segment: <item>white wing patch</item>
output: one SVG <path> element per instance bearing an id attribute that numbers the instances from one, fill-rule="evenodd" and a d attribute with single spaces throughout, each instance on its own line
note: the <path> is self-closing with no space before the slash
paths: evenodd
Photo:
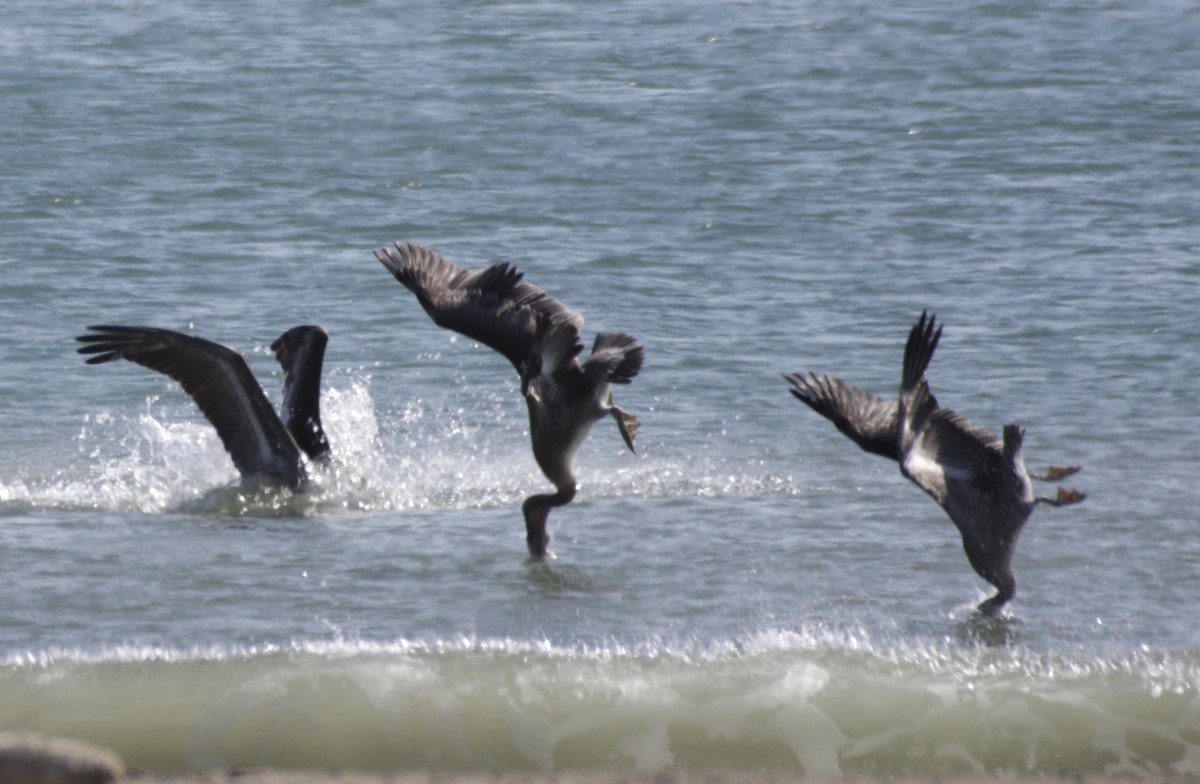
<path id="1" fill-rule="evenodd" d="M 917 444 L 905 457 L 903 463 L 904 473 L 913 481 L 927 492 L 940 504 L 944 503 L 947 497 L 948 479 L 946 468 L 941 464 L 924 453 Z"/>

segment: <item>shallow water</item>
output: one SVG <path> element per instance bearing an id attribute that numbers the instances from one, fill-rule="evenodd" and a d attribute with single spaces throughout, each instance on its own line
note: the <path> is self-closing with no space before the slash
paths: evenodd
<path id="1" fill-rule="evenodd" d="M 723 768 L 844 774 L 1200 772 L 1200 639 L 1193 609 L 1200 568 L 1194 521 L 1200 278 L 1196 255 L 1198 13 L 1185 3 L 925 6 L 815 3 L 603 4 L 453 2 L 426 9 L 360 2 L 210 9 L 62 2 L 21 6 L 0 34 L 0 361 L 0 573 L 0 727 L 68 734 L 113 745 L 133 767 L 175 770 L 241 765 L 499 770 Z M 626 330 L 647 344 L 645 370 L 617 399 L 641 419 L 637 456 L 602 422 L 577 455 L 580 495 L 551 518 L 553 560 L 526 560 L 519 502 L 547 487 L 529 453 L 524 407 L 507 361 L 434 325 L 370 254 L 395 239 L 420 240 L 470 268 L 505 259 L 589 319 L 584 331 Z M 947 325 L 928 378 L 941 403 L 990 428 L 1021 421 L 1030 469 L 1079 463 L 1084 505 L 1035 513 L 1017 551 L 1018 596 L 1003 618 L 983 623 L 970 610 L 991 590 L 971 571 L 946 516 L 889 463 L 864 453 L 788 394 L 781 371 L 827 371 L 881 395 L 895 394 L 906 331 L 924 308 Z M 273 400 L 282 383 L 267 346 L 293 323 L 330 328 L 323 409 L 338 463 L 302 496 L 241 484 L 215 435 L 176 385 L 134 365 L 84 366 L 71 338 L 91 323 L 147 324 L 197 332 L 242 350 Z"/>

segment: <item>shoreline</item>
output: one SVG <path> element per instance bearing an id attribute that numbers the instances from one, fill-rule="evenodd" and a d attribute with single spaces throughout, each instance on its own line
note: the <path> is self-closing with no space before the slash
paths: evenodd
<path id="1" fill-rule="evenodd" d="M 666 772 L 647 774 L 583 771 L 566 771 L 545 773 L 466 772 L 462 773 L 410 772 L 387 773 L 342 771 L 331 772 L 256 769 L 171 775 L 136 773 L 124 780 L 135 784 L 736 784 L 778 784 L 801 781 L 817 784 L 975 784 L 1044 784 L 1055 781 L 1073 784 L 1104 784 L 1117 781 L 1151 782 L 1155 784 L 1192 784 L 1200 781 L 1200 777 L 1182 774 L 1161 773 L 1148 776 L 1063 775 L 1051 777 L 1033 775 L 1015 776 L 981 774 L 947 777 L 853 777 L 808 776 L 802 773 L 787 775 L 725 770 Z"/>
<path id="2" fill-rule="evenodd" d="M 1133 780 L 1169 784 L 1200 782 L 1200 775 L 1159 772 L 1145 775 L 1058 774 L 973 774 L 940 776 L 836 775 L 754 771 L 716 768 L 668 770 L 652 773 L 581 770 L 506 772 L 491 770 L 445 772 L 410 770 L 389 772 L 344 770 L 295 770 L 272 768 L 242 768 L 206 771 L 159 772 L 127 768 L 120 756 L 111 749 L 83 741 L 30 733 L 0 733 L 0 784 L 212 784 L 724 784 L 728 783 L 765 784 L 800 781 L 817 783 L 848 782 L 867 784 L 935 782 L 939 784 L 991 784 L 995 782 L 1030 784 L 1058 781 L 1076 784 Z"/>

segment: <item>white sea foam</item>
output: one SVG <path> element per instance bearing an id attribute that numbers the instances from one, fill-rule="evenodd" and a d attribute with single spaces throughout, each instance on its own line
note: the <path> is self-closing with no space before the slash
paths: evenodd
<path id="1" fill-rule="evenodd" d="M 58 706 L 36 713 L 41 731 L 62 731 L 68 721 L 77 734 L 115 744 L 131 764 L 170 768 L 254 765 L 333 767 L 541 770 L 579 767 L 645 771 L 711 766 L 842 775 L 887 771 L 895 775 L 937 776 L 959 773 L 1109 774 L 1165 771 L 1196 774 L 1200 712 L 1196 661 L 1163 653 L 1148 657 L 1063 657 L 1058 662 L 1016 652 L 992 662 L 989 651 L 952 646 L 940 651 L 874 644 L 861 635 L 818 633 L 769 633 L 713 646 L 605 646 L 586 648 L 525 641 L 468 639 L 366 643 L 341 640 L 189 651 L 133 646 L 95 652 L 61 651 L 11 657 L 0 666 L 0 724 L 9 725 L 35 702 Z M 1164 690 L 1151 685 L 1167 663 L 1188 681 Z"/>

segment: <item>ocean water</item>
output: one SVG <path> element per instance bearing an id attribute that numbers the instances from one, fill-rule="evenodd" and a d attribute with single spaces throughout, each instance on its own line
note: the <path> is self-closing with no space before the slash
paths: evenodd
<path id="1" fill-rule="evenodd" d="M 393 770 L 730 770 L 841 775 L 1200 774 L 1200 549 L 1197 478 L 1200 461 L 1200 107 L 1200 13 L 1192 2 L 1119 0 L 1085 3 L 638 2 L 243 3 L 236 6 L 52 0 L 7 9 L 0 54 L 0 727 L 74 736 L 113 746 L 132 768 L 171 771 L 248 766 Z M 616 396 L 642 423 L 634 456 L 609 422 L 599 423 L 577 456 L 578 498 L 551 516 L 552 560 L 526 558 L 520 501 L 549 487 L 530 456 L 525 411 L 511 366 L 491 350 L 437 328 L 370 253 L 396 239 L 419 240 L 470 268 L 506 259 L 587 319 L 585 331 L 626 330 L 646 343 L 644 372 Z M 882 396 L 896 394 L 906 331 L 925 308 L 946 324 L 928 379 L 943 404 L 988 427 L 1023 423 L 1029 468 L 1078 464 L 1085 504 L 1034 513 L 1017 554 L 1018 596 L 1001 619 L 980 620 L 970 610 L 992 590 L 969 569 L 951 522 L 895 466 L 863 452 L 788 394 L 782 371 L 829 371 Z M 338 464 L 301 495 L 242 484 L 211 428 L 173 382 L 128 363 L 86 367 L 72 337 L 92 323 L 145 324 L 195 332 L 242 350 L 273 401 L 282 387 L 268 344 L 292 324 L 319 323 L 331 330 L 322 407 Z"/>

